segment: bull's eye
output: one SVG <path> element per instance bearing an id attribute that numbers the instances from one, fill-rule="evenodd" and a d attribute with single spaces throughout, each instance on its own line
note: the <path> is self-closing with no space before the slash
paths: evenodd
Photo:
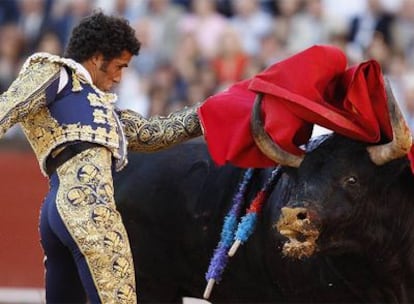
<path id="1" fill-rule="evenodd" d="M 358 179 L 354 176 L 350 176 L 346 178 L 345 181 L 346 185 L 356 185 L 358 183 Z"/>

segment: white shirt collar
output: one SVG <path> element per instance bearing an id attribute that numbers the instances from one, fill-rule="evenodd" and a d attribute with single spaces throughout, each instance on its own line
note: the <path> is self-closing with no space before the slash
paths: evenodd
<path id="1" fill-rule="evenodd" d="M 92 78 L 90 74 L 86 68 L 81 64 L 71 59 L 67 59 L 70 60 L 76 67 L 76 71 L 84 77 L 89 83 L 93 84 Z"/>

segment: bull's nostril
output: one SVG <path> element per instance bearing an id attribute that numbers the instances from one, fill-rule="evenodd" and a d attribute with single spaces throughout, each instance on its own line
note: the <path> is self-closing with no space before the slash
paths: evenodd
<path id="1" fill-rule="evenodd" d="M 306 219 L 307 217 L 307 216 L 306 212 L 299 212 L 297 215 L 297 219 L 302 220 Z"/>

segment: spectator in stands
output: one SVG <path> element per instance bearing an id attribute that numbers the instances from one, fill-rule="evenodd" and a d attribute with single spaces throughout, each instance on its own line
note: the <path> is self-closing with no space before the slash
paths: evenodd
<path id="1" fill-rule="evenodd" d="M 68 39 L 73 28 L 79 23 L 81 19 L 85 17 L 91 13 L 94 7 L 92 1 L 88 0 L 72 0 L 68 1 L 54 1 L 54 6 L 52 9 L 50 20 L 51 26 L 56 32 L 60 38 L 62 45 L 66 46 L 68 42 Z"/>
<path id="2" fill-rule="evenodd" d="M 19 68 L 21 64 L 21 59 L 25 49 L 26 44 L 25 37 L 23 32 L 17 25 L 12 23 L 0 27 L 0 41 L 3 41 L 0 45 L 0 89 L 2 93 L 6 89 L 7 89 L 16 76 Z"/>
<path id="3" fill-rule="evenodd" d="M 51 54 L 60 55 L 63 53 L 63 47 L 58 35 L 55 31 L 51 30 L 46 30 L 48 31 L 44 31 L 40 37 L 36 48 L 38 52 L 46 52 Z"/>
<path id="4" fill-rule="evenodd" d="M 178 26 L 182 19 L 184 13 L 183 9 L 175 4 L 170 0 L 147 0 L 146 6 L 145 6 L 141 16 L 138 16 L 138 22 L 140 18 L 144 18 L 148 20 L 148 30 L 150 34 L 150 45 L 155 49 L 157 49 L 157 57 L 164 61 L 167 60 L 171 60 L 178 42 L 179 32 Z"/>
<path id="5" fill-rule="evenodd" d="M 217 76 L 218 84 L 221 88 L 225 88 L 234 83 L 243 79 L 249 60 L 248 56 L 243 49 L 241 39 L 237 32 L 230 25 L 222 34 L 218 42 L 218 46 L 217 55 L 213 59 L 211 63 Z"/>
<path id="6" fill-rule="evenodd" d="M 371 43 L 376 33 L 380 33 L 383 37 L 384 42 L 388 45 L 392 45 L 391 28 L 392 28 L 393 16 L 387 12 L 385 10 L 380 0 L 367 0 L 367 9 L 361 14 L 354 16 L 351 20 L 349 31 L 349 41 L 364 52 Z"/>
<path id="7" fill-rule="evenodd" d="M 208 0 L 191 0 L 191 12 L 183 16 L 183 17 L 178 26 L 181 33 L 193 33 L 197 42 L 198 46 L 201 51 L 204 58 L 209 59 L 213 58 L 217 52 L 219 38 L 227 26 L 228 20 L 222 15 L 217 12 L 214 1 Z"/>
<path id="8" fill-rule="evenodd" d="M 303 9 L 292 17 L 290 24 L 290 30 L 287 39 L 286 47 L 290 53 L 295 53 L 300 51 L 315 44 L 323 44 L 327 42 L 331 34 L 336 32 L 341 31 L 345 28 L 345 24 L 341 24 L 340 20 L 336 19 L 329 15 L 322 4 L 322 0 L 304 0 L 304 5 Z"/>
<path id="9" fill-rule="evenodd" d="M 20 15 L 20 11 L 18 5 L 17 0 L 3 0 L 1 1 L 0 2 L 0 26 L 7 24 L 14 23 L 12 24 L 17 23 L 18 20 Z"/>
<path id="10" fill-rule="evenodd" d="M 410 128 L 412 133 L 414 133 L 414 73 L 412 70 L 411 73 L 405 74 L 404 77 L 402 84 L 402 95 L 404 102 L 404 106 L 403 108 L 406 120 Z"/>
<path id="11" fill-rule="evenodd" d="M 231 24 L 238 34 L 241 39 L 242 47 L 245 53 L 251 56 L 257 55 L 260 50 L 260 41 L 272 28 L 272 18 L 270 14 L 262 10 L 261 6 L 259 4 L 259 0 L 232 0 L 233 15 L 230 19 Z"/>
<path id="12" fill-rule="evenodd" d="M 301 11 L 301 4 L 300 0 L 279 0 L 275 1 L 276 7 L 276 15 L 273 20 L 274 26 L 274 32 L 277 36 L 280 42 L 286 47 L 288 41 L 291 34 L 291 22 L 295 15 Z"/>
<path id="13" fill-rule="evenodd" d="M 46 4 L 46 0 L 19 0 L 20 8 L 20 12 L 21 12 L 18 23 L 25 36 L 26 40 L 26 49 L 28 53 L 32 53 L 36 48 L 38 41 L 39 40 L 43 30 L 48 26 L 49 20 L 49 12 L 46 10 L 49 8 Z"/>
<path id="14" fill-rule="evenodd" d="M 401 7 L 396 16 L 393 26 L 393 31 L 392 31 L 395 50 L 403 52 L 407 59 L 407 63 L 409 63 L 412 67 L 414 64 L 414 29 L 414 0 L 404 0 Z"/>

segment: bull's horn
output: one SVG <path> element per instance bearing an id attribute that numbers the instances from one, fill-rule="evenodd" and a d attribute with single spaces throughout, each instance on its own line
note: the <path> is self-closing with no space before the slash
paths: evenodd
<path id="1" fill-rule="evenodd" d="M 264 129 L 263 123 L 261 115 L 261 109 L 262 99 L 263 95 L 259 93 L 256 97 L 253 108 L 252 112 L 251 121 L 251 129 L 253 138 L 256 144 L 263 154 L 264 154 L 269 158 L 279 164 L 292 167 L 299 167 L 303 160 L 304 156 L 297 156 L 281 149 L 271 138 Z"/>
<path id="2" fill-rule="evenodd" d="M 389 113 L 393 134 L 393 139 L 391 142 L 381 145 L 367 147 L 368 152 L 372 161 L 378 165 L 382 165 L 394 159 L 402 157 L 408 153 L 412 144 L 412 138 L 410 130 L 401 112 L 393 94 L 389 81 L 385 79 L 386 94 Z"/>

